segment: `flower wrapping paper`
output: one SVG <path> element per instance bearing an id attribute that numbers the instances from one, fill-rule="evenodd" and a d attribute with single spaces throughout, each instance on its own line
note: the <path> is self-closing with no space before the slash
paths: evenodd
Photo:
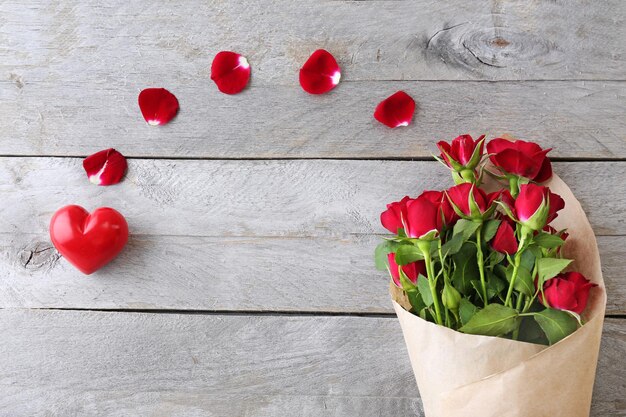
<path id="1" fill-rule="evenodd" d="M 401 290 L 391 283 L 390 290 L 395 310 L 400 323 L 423 404 L 426 417 L 468 417 L 472 416 L 517 417 L 589 417 L 594 381 L 606 305 L 606 294 L 595 235 L 582 208 L 569 187 L 555 174 L 545 185 L 565 199 L 565 207 L 553 224 L 556 229 L 568 229 L 569 236 L 563 248 L 565 258 L 575 259 L 570 268 L 581 272 L 599 286 L 592 290 L 587 310 L 583 313 L 584 325 L 571 335 L 550 347 L 501 338 L 466 334 L 428 322 L 408 312 L 410 305 Z M 495 183 L 485 185 L 495 189 Z"/>

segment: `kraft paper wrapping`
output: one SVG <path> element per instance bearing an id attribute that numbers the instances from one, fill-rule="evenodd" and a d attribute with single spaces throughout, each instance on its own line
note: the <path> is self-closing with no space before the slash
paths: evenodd
<path id="1" fill-rule="evenodd" d="M 599 254 L 594 233 L 581 206 L 568 187 L 560 178 L 555 175 L 545 184 L 565 200 L 565 207 L 552 224 L 557 230 L 567 228 L 569 235 L 563 248 L 564 256 L 574 260 L 569 270 L 579 271 L 599 287 L 592 288 L 588 306 L 583 316 L 585 324 L 570 336 L 549 347 L 499 338 L 464 334 L 426 321 L 408 312 L 405 307 L 411 308 L 402 292 L 391 283 L 391 293 L 395 310 L 402 328 L 410 359 L 427 417 L 588 417 L 589 413 L 606 303 L 606 294 L 601 271 Z"/>

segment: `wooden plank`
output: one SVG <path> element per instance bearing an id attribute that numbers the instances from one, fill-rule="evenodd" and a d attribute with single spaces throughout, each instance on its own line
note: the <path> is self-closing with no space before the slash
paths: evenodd
<path id="1" fill-rule="evenodd" d="M 121 184 L 111 187 L 98 187 L 88 182 L 79 158 L 0 158 L 0 233 L 46 233 L 52 213 L 65 204 L 81 204 L 90 210 L 100 206 L 113 206 L 127 217 L 133 234 L 212 236 L 287 236 L 292 237 L 382 233 L 379 216 L 389 202 L 396 201 L 406 195 L 417 196 L 423 189 L 446 188 L 453 185 L 446 168 L 435 162 L 314 160 L 264 161 L 132 160 L 127 178 Z M 626 207 L 624 203 L 626 170 L 626 162 L 555 163 L 555 171 L 568 183 L 588 214 L 597 235 L 626 235 Z"/>
<path id="2" fill-rule="evenodd" d="M 114 412 L 128 416 L 163 415 L 192 416 L 204 415 L 235 416 L 338 416 L 423 415 L 420 402 L 400 329 L 395 318 L 247 316 L 152 314 L 5 310 L 0 313 L 0 354 L 0 407 L 6 415 L 109 415 Z M 624 416 L 623 387 L 626 382 L 626 363 L 622 360 L 626 344 L 626 324 L 625 320 L 607 319 L 605 327 L 591 416 Z"/>
<path id="3" fill-rule="evenodd" d="M 248 56 L 253 68 L 253 83 L 259 85 L 276 84 L 297 85 L 297 71 L 312 51 L 324 47 L 338 56 L 346 80 L 452 80 L 467 79 L 512 80 L 545 79 L 626 80 L 624 41 L 626 6 L 619 0 L 604 2 L 602 6 L 580 0 L 565 3 L 545 2 L 528 4 L 524 2 L 479 0 L 468 4 L 462 0 L 449 1 L 444 4 L 430 0 L 354 2 L 350 1 L 294 2 L 287 0 L 236 2 L 205 2 L 194 0 L 154 5 L 150 2 L 114 0 L 104 4 L 95 0 L 76 3 L 64 1 L 51 5 L 44 2 L 3 1 L 0 8 L 1 68 L 4 77 L 24 83 L 46 80 L 58 82 L 106 83 L 116 80 L 177 86 L 171 81 L 196 80 L 208 85 L 210 59 L 220 50 L 236 50 Z"/>
<path id="4" fill-rule="evenodd" d="M 114 263 L 89 277 L 84 276 L 59 257 L 48 241 L 47 236 L 27 235 L 16 236 L 0 234 L 0 307 L 165 310 L 336 312 L 349 313 L 394 313 L 389 299 L 386 273 L 374 270 L 372 251 L 381 238 L 369 235 L 353 235 L 342 239 L 314 238 L 238 238 L 174 236 L 132 236 L 129 245 Z M 607 314 L 626 314 L 626 283 L 623 278 L 623 260 L 626 256 L 626 248 L 623 237 L 598 237 L 608 297 Z"/>
<path id="5" fill-rule="evenodd" d="M 0 83 L 0 113 L 5 121 L 0 132 L 0 155 L 88 155 L 103 148 L 114 147 L 128 156 L 229 158 L 353 158 L 430 157 L 437 140 L 449 140 L 463 133 L 498 135 L 506 132 L 554 148 L 552 156 L 572 158 L 626 158 L 625 82 L 437 82 L 368 81 L 343 83 L 332 93 L 322 96 L 309 96 L 297 86 L 253 86 L 240 95 L 230 96 L 219 93 L 209 80 L 192 78 L 179 80 L 135 76 L 131 80 L 102 75 L 108 82 L 78 83 L 68 76 L 60 80 L 19 83 Z M 156 128 L 149 126 L 143 121 L 136 103 L 138 91 L 150 85 L 162 85 L 172 89 L 181 101 L 181 112 L 170 125 Z M 416 98 L 418 107 L 413 124 L 406 128 L 390 129 L 374 120 L 372 114 L 378 102 L 401 88 Z"/>

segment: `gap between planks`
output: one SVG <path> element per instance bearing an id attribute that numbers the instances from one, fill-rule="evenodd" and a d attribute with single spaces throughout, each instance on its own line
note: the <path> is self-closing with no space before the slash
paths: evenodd
<path id="1" fill-rule="evenodd" d="M 383 318 L 396 319 L 396 313 L 382 313 L 354 312 L 346 311 L 342 312 L 324 311 L 314 311 L 260 310 L 205 310 L 159 309 L 105 308 L 74 308 L 52 307 L 38 308 L 32 307 L 30 308 L 0 308 L 0 311 L 10 310 L 9 311 L 21 310 L 34 311 L 59 311 L 82 312 L 122 313 L 155 314 L 169 314 L 190 315 L 213 316 L 250 316 L 273 317 L 347 317 L 372 318 Z M 606 314 L 604 319 L 611 319 L 626 320 L 626 314 Z"/>
<path id="2" fill-rule="evenodd" d="M 302 157 L 214 157 L 192 156 L 160 156 L 138 155 L 124 155 L 127 160 L 194 161 L 303 161 L 387 161 L 410 162 L 435 162 L 435 158 L 421 156 L 409 157 L 327 157 L 320 156 Z M 585 162 L 626 162 L 626 157 L 550 157 L 551 162 L 564 162 L 568 163 Z M 43 158 L 66 159 L 76 159 L 85 158 L 90 155 L 80 154 L 54 155 L 16 154 L 0 154 L 0 158 Z"/>

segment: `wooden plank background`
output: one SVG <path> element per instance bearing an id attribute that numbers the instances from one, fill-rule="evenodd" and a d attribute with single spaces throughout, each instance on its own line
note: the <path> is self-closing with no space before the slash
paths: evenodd
<path id="1" fill-rule="evenodd" d="M 108 2 L 60 0 L 55 2 L 0 0 L 0 335 L 0 416 L 371 416 L 424 415 L 401 335 L 387 296 L 387 278 L 373 269 L 372 252 L 382 232 L 378 217 L 386 202 L 449 184 L 444 168 L 430 161 L 435 141 L 466 133 L 496 135 L 510 133 L 554 148 L 555 171 L 569 184 L 587 212 L 598 238 L 609 301 L 591 416 L 626 416 L 626 284 L 624 277 L 626 142 L 626 3 L 616 0 L 601 3 L 497 0 L 461 1 L 252 1 Z M 128 246 L 118 259 L 93 276 L 83 277 L 52 249 L 46 230 L 54 210 L 72 202 L 86 207 L 113 206 L 128 218 L 132 235 Z M 321 47 L 333 52 L 342 68 L 342 83 L 326 96 L 308 96 L 298 85 L 296 72 L 311 52 Z M 220 94 L 210 80 L 210 60 L 219 50 L 235 50 L 249 57 L 253 75 L 249 87 L 236 97 Z M 127 179 L 112 188 L 89 185 L 81 166 L 82 156 L 113 146 L 130 157 Z M 137 92 L 148 86 L 165 86 L 178 96 L 182 109 L 173 123 L 157 129 L 144 124 L 136 104 Z M 413 125 L 392 131 L 371 118 L 376 103 L 398 89 L 408 91 L 418 102 Z"/>

